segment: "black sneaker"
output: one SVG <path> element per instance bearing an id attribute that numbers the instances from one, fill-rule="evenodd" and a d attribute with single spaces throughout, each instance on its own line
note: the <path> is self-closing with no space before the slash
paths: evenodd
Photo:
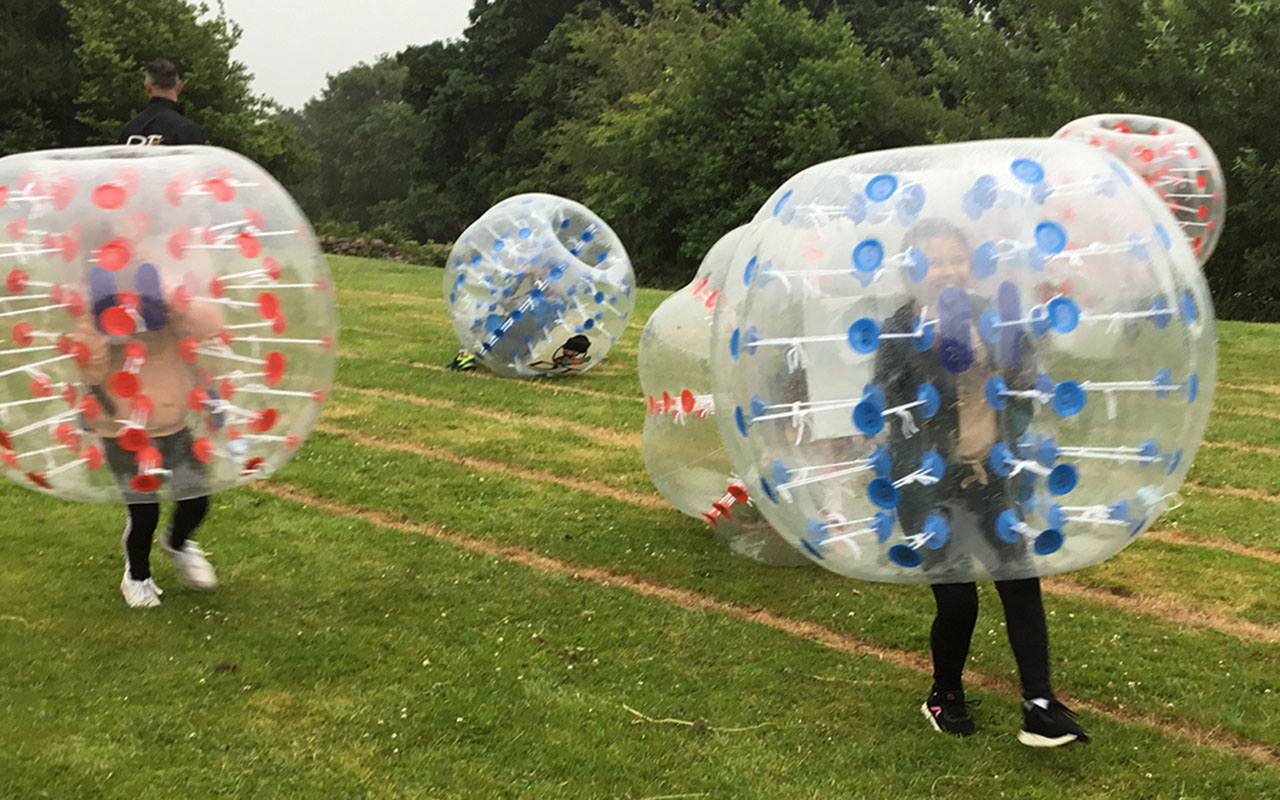
<path id="1" fill-rule="evenodd" d="M 1055 699 L 1050 701 L 1048 709 L 1043 709 L 1030 701 L 1023 701 L 1024 726 L 1018 735 L 1018 740 L 1023 744 L 1031 747 L 1044 748 L 1058 747 L 1078 742 L 1089 742 L 1090 738 L 1087 732 L 1073 719 L 1076 714 L 1060 702 Z"/>
<path id="2" fill-rule="evenodd" d="M 969 710 L 977 705 L 978 701 L 965 702 L 963 689 L 949 691 L 932 691 L 921 708 L 922 713 L 936 731 L 966 738 L 975 733 L 975 721 Z"/>

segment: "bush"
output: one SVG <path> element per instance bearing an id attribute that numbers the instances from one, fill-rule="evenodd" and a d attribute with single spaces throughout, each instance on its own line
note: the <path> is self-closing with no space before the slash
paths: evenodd
<path id="1" fill-rule="evenodd" d="M 388 244 L 395 245 L 404 245 L 408 240 L 407 235 L 392 223 L 383 222 L 370 229 L 367 234 L 367 238 L 374 239 L 378 239 Z"/>
<path id="2" fill-rule="evenodd" d="M 323 237 L 327 236 L 346 239 L 358 238 L 361 234 L 358 223 L 352 222 L 342 222 L 334 220 L 327 220 L 315 225 L 316 236 Z"/>
<path id="3" fill-rule="evenodd" d="M 418 265 L 442 267 L 446 266 L 448 257 L 452 249 L 452 244 L 442 244 L 429 240 L 424 243 L 420 244 L 411 240 L 404 240 L 399 243 L 409 262 Z"/>

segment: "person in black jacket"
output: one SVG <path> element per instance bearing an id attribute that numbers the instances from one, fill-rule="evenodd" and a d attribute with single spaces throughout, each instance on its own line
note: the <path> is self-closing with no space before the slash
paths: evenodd
<path id="1" fill-rule="evenodd" d="M 144 87 L 150 98 L 148 105 L 142 112 L 125 125 L 118 139 L 118 144 L 139 145 L 200 145 L 206 143 L 203 134 L 198 126 L 184 116 L 182 107 L 177 103 L 183 84 L 173 63 L 164 59 L 158 59 L 147 66 Z"/>
<path id="2" fill-rule="evenodd" d="M 988 345 L 978 334 L 977 322 L 988 303 L 972 292 L 971 249 L 961 230 L 940 219 L 922 220 L 909 231 L 903 249 L 917 248 L 928 260 L 929 271 L 916 300 L 899 308 L 885 326 L 885 333 L 911 333 L 922 316 L 933 321 L 933 344 L 922 352 L 911 338 L 885 338 L 877 349 L 874 384 L 884 392 L 890 406 L 913 401 L 921 384 L 932 384 L 940 399 L 938 413 L 910 434 L 894 419 L 886 420 L 893 473 L 904 475 L 919 469 L 925 452 L 936 452 L 946 463 L 945 473 L 937 484 L 904 486 L 897 512 L 904 533 L 920 534 L 930 514 L 942 518 L 951 529 L 947 543 L 936 550 L 921 548 L 919 564 L 929 577 L 938 609 L 930 636 L 934 670 L 933 687 L 921 709 L 935 730 L 961 736 L 971 735 L 975 728 L 961 684 L 978 610 L 977 585 L 967 580 L 977 559 L 991 573 L 1032 575 L 1021 579 L 996 581 L 1023 688 L 1024 727 L 1018 739 L 1029 746 L 1052 747 L 1090 738 L 1051 691 L 1047 629 L 1040 588 L 1025 541 L 1005 542 L 995 534 L 995 520 L 1006 508 L 1018 509 L 1028 475 L 1001 477 L 992 472 L 987 458 L 997 442 L 1015 443 L 1031 422 L 1035 400 L 1013 397 L 999 413 L 985 402 L 983 389 L 989 378 L 999 375 L 1011 389 L 1032 389 L 1037 379 L 1035 356 L 1030 339 L 1018 328 L 1005 328 L 999 345 Z"/>

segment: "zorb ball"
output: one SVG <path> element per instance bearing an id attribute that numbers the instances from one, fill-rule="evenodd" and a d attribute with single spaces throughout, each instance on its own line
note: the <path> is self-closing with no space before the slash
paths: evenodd
<path id="1" fill-rule="evenodd" d="M 7 476 L 22 485 L 66 499 L 106 503 L 135 503 L 202 496 L 266 477 L 288 460 L 310 431 L 333 379 L 336 319 L 325 263 L 305 218 L 285 190 L 256 164 L 234 153 L 211 147 L 104 147 L 37 152 L 0 159 L 0 273 L 0 334 L 8 340 L 0 351 L 0 453 Z"/>
<path id="2" fill-rule="evenodd" d="M 662 496 L 683 513 L 705 520 L 713 529 L 716 537 L 735 554 L 756 561 L 778 565 L 796 565 L 808 562 L 788 543 L 781 539 L 754 506 L 749 488 L 735 476 L 723 446 L 715 419 L 716 410 L 711 392 L 710 370 L 712 318 L 734 250 L 745 229 L 739 228 L 719 240 L 708 253 L 690 284 L 669 296 L 649 318 L 641 337 L 638 358 L 641 386 L 646 395 L 647 415 L 643 431 L 642 450 L 648 474 Z"/>
<path id="3" fill-rule="evenodd" d="M 1194 255 L 1162 200 L 1122 160 L 1104 150 L 1063 140 L 1010 140 L 913 148 L 865 154 L 813 166 L 783 184 L 758 213 L 732 256 L 713 325 L 712 372 L 716 417 L 730 459 L 767 521 L 810 558 L 839 573 L 871 580 L 936 583 L 1016 579 L 1082 568 L 1116 554 L 1157 518 L 1184 477 L 1207 424 L 1216 372 L 1215 326 L 1209 294 Z"/>
<path id="4" fill-rule="evenodd" d="M 556 376 L 583 373 L 601 361 L 624 330 L 634 306 L 634 274 L 625 250 L 615 233 L 589 209 L 570 200 L 546 194 L 524 194 L 499 202 L 468 228 L 452 248 L 442 284 L 455 332 L 463 346 L 494 372 L 506 376 Z"/>
<path id="5" fill-rule="evenodd" d="M 1054 137 L 1084 142 L 1113 154 L 1136 172 L 1158 195 L 1173 215 L 1201 265 L 1207 261 L 1218 241 L 1226 218 L 1226 193 L 1225 178 L 1215 154 L 1205 139 L 1191 126 L 1171 119 L 1133 114 L 1098 114 L 1072 121 L 1055 133 Z"/>

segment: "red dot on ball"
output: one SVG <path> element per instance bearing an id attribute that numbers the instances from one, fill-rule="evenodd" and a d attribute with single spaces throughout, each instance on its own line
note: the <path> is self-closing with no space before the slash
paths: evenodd
<path id="1" fill-rule="evenodd" d="M 236 245 L 241 255 L 248 259 L 252 259 L 258 257 L 261 253 L 262 248 L 261 243 L 258 238 L 247 232 L 242 232 L 236 236 Z"/>
<path id="2" fill-rule="evenodd" d="M 98 263 L 105 269 L 109 271 L 118 271 L 124 268 L 132 258 L 132 246 L 128 240 L 122 237 L 116 237 L 102 246 L 98 254 Z"/>
<path id="3" fill-rule="evenodd" d="M 103 330 L 109 335 L 119 337 L 131 335 L 137 327 L 134 320 L 130 314 L 121 306 L 113 306 L 102 313 L 99 320 Z"/>
<path id="4" fill-rule="evenodd" d="M 150 438 L 142 428 L 130 428 L 117 438 L 117 442 L 122 449 L 131 452 L 137 452 L 150 444 Z"/>
<path id="5" fill-rule="evenodd" d="M 114 373 L 109 380 L 109 387 L 112 393 L 121 398 L 132 398 L 136 396 L 140 388 L 140 382 L 135 374 L 122 370 Z"/>
<path id="6" fill-rule="evenodd" d="M 91 196 L 94 204 L 104 210 L 115 210 L 123 206 L 127 198 L 125 190 L 121 186 L 114 184 L 103 184 L 94 189 Z"/>

